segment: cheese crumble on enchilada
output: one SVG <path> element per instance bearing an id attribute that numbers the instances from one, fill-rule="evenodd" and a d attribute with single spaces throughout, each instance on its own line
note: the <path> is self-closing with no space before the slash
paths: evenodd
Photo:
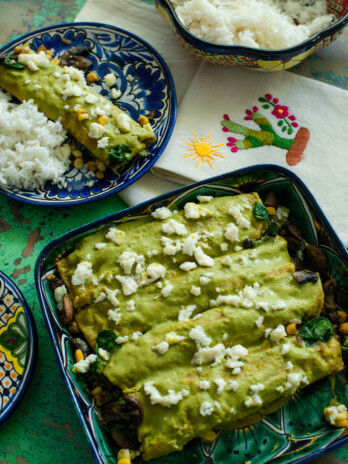
<path id="1" fill-rule="evenodd" d="M 273 230 L 271 222 L 263 214 L 264 206 L 256 193 L 202 199 L 201 203 L 187 202 L 183 210 L 175 211 L 162 207 L 137 219 L 110 226 L 82 239 L 71 253 L 57 264 L 63 284 L 54 289 L 59 308 L 64 306 L 64 298 L 68 298 L 74 311 L 67 323 L 76 323 L 94 352 L 74 365 L 73 372 L 85 375 L 103 375 L 120 393 L 120 402 L 138 404 L 142 417 L 133 428 L 143 457 L 146 461 L 178 450 L 195 437 L 206 437 L 211 430 L 229 429 L 253 423 L 282 406 L 297 390 L 323 377 L 342 369 L 340 344 L 332 335 L 330 322 L 327 334 L 321 341 L 306 343 L 289 326 L 306 326 L 307 321 L 318 319 L 323 306 L 324 296 L 320 277 L 313 272 L 298 276 L 288 253 L 286 241 Z M 109 418 L 114 406 L 107 405 L 106 421 L 113 430 L 118 420 Z"/>

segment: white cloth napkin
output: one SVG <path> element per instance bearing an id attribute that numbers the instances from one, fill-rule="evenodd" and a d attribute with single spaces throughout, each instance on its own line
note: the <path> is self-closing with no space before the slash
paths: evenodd
<path id="1" fill-rule="evenodd" d="M 302 179 L 313 193 L 334 227 L 339 233 L 344 242 L 348 244 L 348 182 L 348 139 L 347 122 L 348 92 L 323 83 L 289 73 L 258 73 L 243 69 L 217 68 L 202 63 L 181 104 L 175 128 L 167 148 L 151 172 L 166 179 L 182 183 L 187 183 L 255 164 L 270 163 L 289 168 Z M 260 115 L 266 117 L 273 129 L 260 127 Z M 236 148 L 242 139 L 256 146 L 248 149 Z M 276 133 L 270 145 L 261 137 L 270 137 L 272 129 Z M 302 155 L 292 155 L 298 145 L 305 149 Z M 211 158 L 205 156 L 204 150 L 212 151 Z M 248 128 L 257 131 L 250 134 Z M 228 126 L 223 131 L 222 123 Z"/>

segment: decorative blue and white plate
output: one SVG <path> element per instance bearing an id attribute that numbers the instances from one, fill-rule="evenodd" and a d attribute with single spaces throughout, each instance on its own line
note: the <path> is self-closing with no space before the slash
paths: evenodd
<path id="1" fill-rule="evenodd" d="M 23 396 L 28 386 L 34 370 L 37 356 L 37 336 L 35 322 L 25 299 L 15 284 L 4 273 L 0 271 L 0 424 L 7 419 L 14 410 Z"/>
<path id="2" fill-rule="evenodd" d="M 175 90 L 171 75 L 166 64 L 159 54 L 148 44 L 138 37 L 124 30 L 108 25 L 97 23 L 71 23 L 45 28 L 25 35 L 2 48 L 0 54 L 8 54 L 18 45 L 28 43 L 34 51 L 42 44 L 48 49 L 53 48 L 58 59 L 69 47 L 83 45 L 93 48 L 88 57 L 94 65 L 88 70 L 97 74 L 101 80 L 93 85 L 94 90 L 111 99 L 110 91 L 103 82 L 103 77 L 111 71 L 116 77 L 116 88 L 121 91 L 121 95 L 117 100 L 116 104 L 136 121 L 140 115 L 151 116 L 151 124 L 158 140 L 149 148 L 147 157 L 136 157 L 127 165 L 115 173 L 108 169 L 103 179 L 99 180 L 92 171 L 88 171 L 86 165 L 81 169 L 76 169 L 71 165 L 65 176 L 64 186 L 60 188 L 48 181 L 41 189 L 21 189 L 9 186 L 0 185 L 0 193 L 24 202 L 48 206 L 75 205 L 95 200 L 117 192 L 127 187 L 148 171 L 162 153 L 170 138 L 176 118 L 176 99 Z M 68 140 L 85 154 L 89 152 L 72 138 Z"/>

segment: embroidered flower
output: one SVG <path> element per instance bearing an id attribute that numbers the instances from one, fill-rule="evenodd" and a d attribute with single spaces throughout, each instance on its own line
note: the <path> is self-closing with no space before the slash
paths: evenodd
<path id="1" fill-rule="evenodd" d="M 226 114 L 224 114 L 223 117 L 223 119 L 229 121 L 230 119 L 230 117 Z M 229 132 L 229 130 L 225 127 L 222 128 L 223 132 Z"/>
<path id="2" fill-rule="evenodd" d="M 246 120 L 252 120 L 252 114 L 257 112 L 258 111 L 258 107 L 257 106 L 253 106 L 252 110 L 247 109 L 246 111 L 246 115 L 248 115 L 243 118 Z"/>
<path id="3" fill-rule="evenodd" d="M 236 145 L 235 147 L 235 142 L 237 142 L 237 139 L 233 137 L 228 137 L 228 141 L 230 141 L 226 144 L 228 147 L 232 147 L 230 149 L 231 152 L 236 153 L 238 151 L 238 147 Z"/>
<path id="4" fill-rule="evenodd" d="M 272 112 L 273 115 L 277 117 L 275 118 L 281 119 L 286 118 L 289 114 L 288 108 L 289 107 L 276 104 Z M 275 101 L 275 100 L 276 99 L 272 100 Z"/>

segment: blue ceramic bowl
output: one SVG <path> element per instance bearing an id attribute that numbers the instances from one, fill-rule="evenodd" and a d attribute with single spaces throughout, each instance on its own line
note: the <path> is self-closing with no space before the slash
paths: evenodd
<path id="1" fill-rule="evenodd" d="M 74 245 L 84 237 L 113 224 L 146 214 L 160 206 L 182 207 L 185 202 L 194 200 L 199 195 L 223 196 L 256 191 L 263 197 L 271 190 L 275 193 L 280 203 L 290 209 L 292 221 L 300 230 L 306 241 L 322 249 L 328 259 L 328 275 L 338 282 L 338 301 L 348 302 L 348 253 L 310 192 L 299 178 L 289 170 L 274 165 L 259 165 L 242 169 L 180 188 L 156 198 L 106 217 L 70 232 L 55 240 L 45 247 L 38 258 L 35 272 L 36 286 L 45 320 L 58 360 L 60 368 L 80 420 L 98 464 L 117 464 L 117 450 L 99 421 L 94 402 L 88 395 L 85 385 L 72 371 L 74 356 L 69 342 L 70 334 L 60 323 L 54 299 L 45 274 L 55 268 L 56 261 L 73 249 Z M 333 427 L 325 419 L 322 412 L 334 394 L 339 401 L 348 405 L 348 392 L 344 376 L 339 375 L 334 386 L 326 378 L 300 391 L 280 410 L 253 426 L 220 433 L 213 444 L 208 444 L 196 439 L 185 446 L 184 450 L 155 460 L 150 460 L 151 464 L 203 464 L 209 462 L 223 464 L 243 464 L 255 456 L 259 464 L 271 463 L 278 464 L 302 463 L 348 442 L 347 430 Z"/>
<path id="2" fill-rule="evenodd" d="M 169 25 L 184 48 L 194 55 L 206 61 L 216 65 L 225 66 L 238 66 L 269 71 L 279 71 L 287 69 L 298 64 L 308 56 L 328 45 L 336 39 L 348 21 L 348 4 L 346 0 L 327 0 L 328 7 L 328 11 L 336 16 L 337 22 L 309 38 L 301 43 L 286 49 L 274 50 L 268 50 L 236 45 L 223 45 L 211 43 L 201 39 L 191 33 L 181 22 L 172 5 L 170 0 L 155 0 L 155 4 L 161 16 Z"/>

